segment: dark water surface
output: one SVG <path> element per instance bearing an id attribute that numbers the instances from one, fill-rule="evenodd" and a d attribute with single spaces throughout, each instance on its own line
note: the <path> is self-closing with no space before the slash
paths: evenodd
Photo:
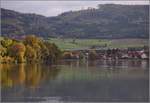
<path id="1" fill-rule="evenodd" d="M 148 61 L 144 60 L 130 60 L 108 61 L 77 61 L 62 61 L 57 65 L 32 64 L 20 64 L 16 65 L 12 64 L 0 64 L 1 72 L 1 100 L 7 102 L 38 102 L 57 103 L 62 102 L 67 103 L 74 102 L 100 102 L 109 101 L 118 102 L 122 101 L 127 102 L 148 101 L 149 81 L 149 68 Z"/>

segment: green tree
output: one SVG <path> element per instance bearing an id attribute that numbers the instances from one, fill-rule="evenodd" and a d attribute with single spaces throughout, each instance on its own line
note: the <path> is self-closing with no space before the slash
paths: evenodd
<path id="1" fill-rule="evenodd" d="M 45 42 L 45 44 L 48 50 L 48 55 L 46 60 L 53 62 L 54 62 L 60 57 L 61 53 L 61 52 L 55 44 L 50 44 L 52 43 Z"/>
<path id="2" fill-rule="evenodd" d="M 97 58 L 97 54 L 95 50 L 91 50 L 89 53 L 89 59 L 92 60 L 96 59 Z"/>

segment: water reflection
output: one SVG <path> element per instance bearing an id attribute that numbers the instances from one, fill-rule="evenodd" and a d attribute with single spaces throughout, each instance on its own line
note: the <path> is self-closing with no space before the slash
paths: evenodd
<path id="1" fill-rule="evenodd" d="M 79 61 L 74 60 L 70 61 L 59 61 L 59 65 L 55 65 L 33 64 L 20 64 L 16 65 L 12 64 L 0 64 L 1 69 L 1 87 L 2 85 L 1 91 L 2 101 L 15 101 L 13 102 L 22 101 L 48 101 L 55 98 L 55 100 L 62 101 L 91 101 L 89 102 L 98 101 L 148 101 L 148 80 L 149 82 L 148 76 L 149 76 L 148 72 L 149 68 L 148 61 L 140 60 L 134 60 L 104 61 Z"/>
<path id="2" fill-rule="evenodd" d="M 11 87 L 16 85 L 20 85 L 33 88 L 37 87 L 41 82 L 47 79 L 55 79 L 55 78 L 60 70 L 55 67 L 56 68 L 49 66 L 45 66 L 38 64 L 33 64 L 27 65 L 22 63 L 22 64 L 15 65 L 13 64 L 1 64 L 1 75 L 2 73 L 1 80 L 2 88 L 5 87 Z"/>

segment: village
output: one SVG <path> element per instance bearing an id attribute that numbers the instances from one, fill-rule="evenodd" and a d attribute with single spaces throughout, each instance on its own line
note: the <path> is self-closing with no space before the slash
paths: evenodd
<path id="1" fill-rule="evenodd" d="M 142 59 L 149 60 L 149 51 L 148 47 L 145 46 L 141 48 L 122 48 L 124 49 L 116 48 L 87 48 L 72 50 L 65 51 L 63 55 L 63 59 L 83 59 L 92 60 L 97 59 L 110 60 L 125 59 Z"/>

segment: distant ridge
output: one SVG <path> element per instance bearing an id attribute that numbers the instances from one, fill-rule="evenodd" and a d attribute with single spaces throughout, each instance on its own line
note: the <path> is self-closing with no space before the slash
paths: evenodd
<path id="1" fill-rule="evenodd" d="M 1 8 L 1 30 L 2 36 L 6 36 L 10 37 L 15 36 L 19 36 L 31 34 L 35 34 L 35 35 L 47 38 L 47 37 L 51 37 L 78 38 L 104 38 L 108 39 L 117 38 L 148 38 L 149 36 L 149 5 L 122 5 L 110 4 L 107 4 L 103 5 L 99 5 L 98 9 L 91 8 L 84 10 L 66 12 L 54 17 L 46 17 L 41 15 L 33 14 L 28 14 L 16 12 L 12 10 L 9 10 Z"/>

